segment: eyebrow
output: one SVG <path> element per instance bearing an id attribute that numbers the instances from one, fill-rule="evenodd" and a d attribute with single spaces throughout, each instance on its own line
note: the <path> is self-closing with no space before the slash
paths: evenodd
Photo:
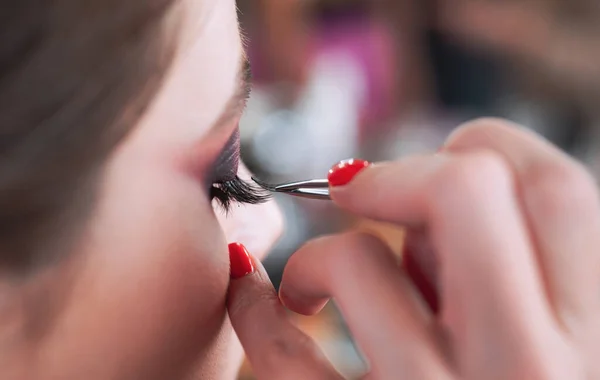
<path id="1" fill-rule="evenodd" d="M 252 73 L 250 61 L 247 55 L 244 53 L 240 62 L 237 76 L 238 78 L 238 83 L 235 92 L 228 101 L 223 111 L 214 124 L 212 130 L 217 130 L 222 128 L 228 126 L 230 122 L 242 113 L 250 96 L 252 87 Z"/>

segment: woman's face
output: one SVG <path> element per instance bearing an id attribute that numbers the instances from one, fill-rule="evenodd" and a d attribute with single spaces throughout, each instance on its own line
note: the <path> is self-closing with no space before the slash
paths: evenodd
<path id="1" fill-rule="evenodd" d="M 108 163 L 96 211 L 73 259 L 37 276 L 37 297 L 34 306 L 43 309 L 44 333 L 27 340 L 22 349 L 12 351 L 14 358 L 27 364 L 28 378 L 93 379 L 209 379 L 234 378 L 241 358 L 241 351 L 226 318 L 225 301 L 229 278 L 228 241 L 241 241 L 259 258 L 264 255 L 281 231 L 281 217 L 272 203 L 255 206 L 234 206 L 227 216 L 211 203 L 209 192 L 213 182 L 230 178 L 237 171 L 238 144 L 236 130 L 242 109 L 244 52 L 239 32 L 234 0 L 184 0 L 175 20 L 180 29 L 178 53 L 160 92 L 136 129 L 116 151 Z"/>

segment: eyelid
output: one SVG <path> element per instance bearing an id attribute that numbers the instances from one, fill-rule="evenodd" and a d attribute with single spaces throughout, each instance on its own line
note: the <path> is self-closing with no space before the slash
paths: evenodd
<path id="1" fill-rule="evenodd" d="M 213 171 L 204 169 L 208 175 L 204 176 L 206 183 L 222 182 L 233 179 L 237 173 L 237 168 L 239 160 L 239 121 L 251 92 L 251 79 L 252 75 L 249 61 L 244 54 L 243 60 L 240 64 L 240 69 L 238 73 L 238 85 L 234 94 L 228 102 L 223 112 L 218 119 L 213 125 L 211 134 L 216 134 L 222 136 L 227 130 L 231 135 L 222 147 L 219 152 L 214 152 L 211 156 L 216 157 L 211 165 Z M 229 166 L 231 170 L 222 169 L 218 166 Z M 231 161 L 231 163 L 224 162 Z"/>
<path id="2" fill-rule="evenodd" d="M 224 145 L 221 151 L 212 163 L 212 171 L 210 183 L 222 183 L 234 179 L 237 175 L 240 157 L 240 135 L 239 128 L 235 128 L 232 134 Z"/>
<path id="3" fill-rule="evenodd" d="M 235 93 L 229 101 L 220 117 L 215 123 L 211 129 L 218 130 L 224 127 L 230 127 L 235 121 L 236 125 L 236 129 L 239 129 L 237 124 L 246 106 L 251 93 L 251 84 L 245 80 L 240 80 L 238 87 Z"/>

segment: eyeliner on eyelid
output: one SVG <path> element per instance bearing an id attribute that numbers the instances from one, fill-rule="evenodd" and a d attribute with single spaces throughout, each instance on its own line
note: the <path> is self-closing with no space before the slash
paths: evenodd
<path id="1" fill-rule="evenodd" d="M 240 117 L 243 112 L 251 93 L 252 86 L 251 81 L 252 74 L 251 73 L 250 63 L 245 56 L 243 60 L 240 64 L 238 75 L 238 85 L 236 90 L 225 106 L 222 113 L 214 124 L 213 129 L 218 129 L 225 126 L 230 126 L 232 121 Z"/>
<path id="2" fill-rule="evenodd" d="M 210 177 L 212 182 L 223 182 L 234 179 L 236 177 L 240 158 L 240 137 L 239 128 L 236 128 L 213 163 L 213 171 Z"/>
<path id="3" fill-rule="evenodd" d="M 265 202 L 272 197 L 270 192 L 251 182 L 247 182 L 239 178 L 237 174 L 240 156 L 240 144 L 239 127 L 234 132 L 215 161 L 213 168 L 213 183 L 210 189 L 210 196 L 211 200 L 217 200 L 222 209 L 227 213 L 230 209 L 232 202 L 251 204 L 257 204 Z M 226 124 L 230 119 L 234 118 L 237 114 L 241 114 L 250 96 L 252 75 L 250 61 L 244 56 L 240 69 L 239 75 L 240 85 L 237 91 L 227 104 L 226 109 L 217 124 Z"/>
<path id="4" fill-rule="evenodd" d="M 228 140 L 223 149 L 213 164 L 213 174 L 211 178 L 210 197 L 211 200 L 216 200 L 223 210 L 227 213 L 230 209 L 233 203 L 248 204 L 257 204 L 265 202 L 271 198 L 271 193 L 253 183 L 242 180 L 237 175 L 240 153 L 240 138 L 239 129 L 236 128 Z"/>

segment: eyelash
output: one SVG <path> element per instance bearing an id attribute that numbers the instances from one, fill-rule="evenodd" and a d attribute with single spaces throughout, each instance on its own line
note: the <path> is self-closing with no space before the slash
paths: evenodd
<path id="1" fill-rule="evenodd" d="M 220 207 L 225 213 L 229 212 L 233 203 L 244 204 L 259 204 L 265 202 L 271 198 L 271 194 L 267 191 L 246 181 L 243 180 L 236 176 L 234 179 L 228 181 L 213 183 L 210 190 L 210 195 L 211 201 L 216 199 Z"/>

